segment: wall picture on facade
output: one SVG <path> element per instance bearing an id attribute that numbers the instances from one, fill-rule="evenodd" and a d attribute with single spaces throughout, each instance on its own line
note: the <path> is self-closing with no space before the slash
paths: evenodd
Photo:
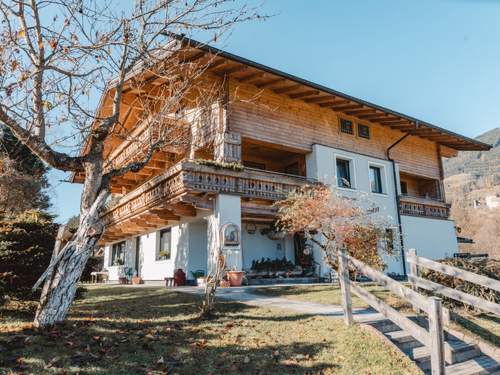
<path id="1" fill-rule="evenodd" d="M 225 247 L 232 247 L 239 246 L 240 244 L 240 230 L 238 226 L 236 224 L 228 223 L 229 224 L 224 224 L 221 229 L 222 246 Z"/>

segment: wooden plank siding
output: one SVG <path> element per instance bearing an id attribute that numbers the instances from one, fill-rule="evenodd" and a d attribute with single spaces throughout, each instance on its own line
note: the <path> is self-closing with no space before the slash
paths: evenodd
<path id="1" fill-rule="evenodd" d="M 252 85 L 230 79 L 230 101 L 228 117 L 229 127 L 231 131 L 240 133 L 242 137 L 276 144 L 310 153 L 313 144 L 320 144 L 387 160 L 386 151 L 389 146 L 403 136 L 403 132 L 366 121 L 360 122 L 370 126 L 370 139 L 361 138 L 355 135 L 349 135 L 340 132 L 339 121 L 340 117 L 353 121 L 356 135 L 358 119 L 334 111 L 314 104 L 310 104 L 278 94 L 266 89 L 259 89 Z M 440 179 L 440 169 L 436 143 L 414 136 L 410 136 L 391 151 L 391 157 L 400 165 L 400 171 L 436 179 Z"/>

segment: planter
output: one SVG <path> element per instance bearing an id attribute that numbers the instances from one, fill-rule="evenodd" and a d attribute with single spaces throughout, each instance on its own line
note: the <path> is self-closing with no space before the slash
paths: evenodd
<path id="1" fill-rule="evenodd" d="M 199 287 L 205 287 L 206 285 L 206 278 L 204 277 L 200 277 L 196 279 L 197 285 Z"/>
<path id="2" fill-rule="evenodd" d="M 242 285 L 242 281 L 245 273 L 244 271 L 229 271 L 225 273 L 227 274 L 230 285 L 231 286 L 235 287 L 236 286 L 240 286 Z"/>
<path id="3" fill-rule="evenodd" d="M 127 277 L 119 277 L 119 284 L 128 284 L 128 280 Z"/>
<path id="4" fill-rule="evenodd" d="M 134 276 L 133 278 L 132 276 L 132 284 L 134 285 L 138 285 L 143 283 L 142 278 L 138 276 Z"/>

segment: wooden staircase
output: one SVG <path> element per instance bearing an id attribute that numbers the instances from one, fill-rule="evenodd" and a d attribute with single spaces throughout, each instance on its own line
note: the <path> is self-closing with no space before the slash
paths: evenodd
<path id="1" fill-rule="evenodd" d="M 434 375 L 453 375 L 500 374 L 500 350 L 486 343 L 454 330 L 450 324 L 450 311 L 442 305 L 442 300 L 434 295 L 430 297 L 420 293 L 420 289 L 425 289 L 435 294 L 443 295 L 500 317 L 500 305 L 420 277 L 421 268 L 426 268 L 484 286 L 500 292 L 500 281 L 492 279 L 417 256 L 415 250 L 410 250 L 407 259 L 410 264 L 409 287 L 392 279 L 386 275 L 349 255 L 343 248 L 339 253 L 339 267 L 338 272 L 341 289 L 345 324 L 353 325 L 351 293 L 353 293 L 381 314 L 385 318 L 369 323 L 372 328 L 415 362 L 424 372 Z M 403 300 L 411 303 L 417 315 L 408 316 L 397 310 L 365 289 L 359 284 L 350 280 L 349 268 L 354 268 L 358 273 L 383 286 Z"/>
<path id="2" fill-rule="evenodd" d="M 445 368 L 445 374 L 456 375 L 500 374 L 500 362 L 483 353 L 476 344 L 465 342 L 457 337 L 447 333 L 445 336 L 444 348 Z M 431 374 L 431 358 L 430 349 L 413 337 L 411 333 L 402 329 L 396 324 L 387 318 L 375 321 L 365 323 L 380 333 L 396 347 L 416 363 L 419 368 L 426 374 Z M 426 318 L 419 316 L 411 316 L 410 319 L 424 328 L 428 329 L 428 323 Z"/>

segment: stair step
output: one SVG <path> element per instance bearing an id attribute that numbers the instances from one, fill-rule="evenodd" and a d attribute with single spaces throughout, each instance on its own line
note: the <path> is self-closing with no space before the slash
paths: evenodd
<path id="1" fill-rule="evenodd" d="M 403 330 L 388 332 L 384 334 L 399 347 L 402 351 L 408 350 L 414 348 L 423 346 L 424 345 L 417 340 L 408 332 Z"/>
<path id="2" fill-rule="evenodd" d="M 454 342 L 445 342 L 445 361 L 449 364 L 453 364 L 465 361 L 479 356 L 482 354 L 475 345 L 464 343 L 465 342 L 454 341 Z M 413 348 L 404 351 L 413 361 L 415 361 L 420 368 L 425 371 L 430 369 L 430 349 L 424 346 Z"/>
<path id="3" fill-rule="evenodd" d="M 472 359 L 462 362 L 447 366 L 446 365 L 445 373 L 449 375 L 476 375 L 491 374 L 495 372 L 500 370 L 500 363 L 493 359 L 487 356 L 483 355 Z"/>
<path id="4" fill-rule="evenodd" d="M 381 332 L 384 333 L 401 330 L 401 328 L 389 319 L 383 319 L 378 321 L 367 323 L 369 324 L 376 329 Z"/>

